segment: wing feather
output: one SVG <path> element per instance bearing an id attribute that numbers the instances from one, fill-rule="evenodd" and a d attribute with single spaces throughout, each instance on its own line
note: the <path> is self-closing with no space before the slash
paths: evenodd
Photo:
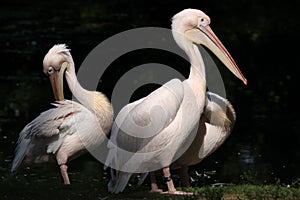
<path id="1" fill-rule="evenodd" d="M 177 113 L 184 96 L 183 87 L 181 81 L 177 79 L 173 79 L 162 86 L 137 103 L 132 106 L 129 104 L 130 109 L 126 109 L 127 106 L 119 113 L 121 122 L 117 116 L 116 122 L 117 126 L 126 132 L 133 136 L 140 137 L 148 137 L 155 133 L 159 132 L 167 126 L 175 117 Z"/>
<path id="2" fill-rule="evenodd" d="M 108 143 L 109 151 L 106 162 L 106 166 L 112 167 L 118 170 L 130 159 L 130 156 L 142 149 L 155 135 L 164 129 L 173 121 L 176 116 L 184 97 L 184 91 L 182 82 L 177 79 L 173 79 L 162 86 L 144 98 L 129 104 L 122 109 L 117 116 L 112 128 L 110 142 Z M 112 191 L 124 188 L 128 181 L 124 181 L 122 184 L 110 185 Z"/>
<path id="3" fill-rule="evenodd" d="M 67 131 L 69 135 L 70 134 L 74 133 L 73 132 L 71 128 L 73 123 L 72 116 L 77 113 L 81 111 L 83 106 L 73 101 L 66 100 L 64 101 L 57 101 L 59 102 L 52 104 L 57 107 L 55 107 L 43 112 L 36 118 L 30 123 L 26 126 L 31 130 L 27 132 L 26 138 L 37 137 L 51 137 L 62 133 Z"/>
<path id="4" fill-rule="evenodd" d="M 72 116 L 77 113 L 82 112 L 84 107 L 78 103 L 71 101 L 67 100 L 63 101 L 59 101 L 53 104 L 55 107 L 43 112 L 31 122 L 25 126 L 19 135 L 15 152 L 15 157 L 12 164 L 11 172 L 16 172 L 21 165 L 27 154 L 33 156 L 29 162 L 36 162 L 33 157 L 39 156 L 46 153 L 56 153 L 59 148 L 63 142 L 66 135 L 70 135 L 76 132 L 76 128 L 77 127 L 73 126 L 75 122 Z M 31 152 L 34 146 L 39 147 L 34 149 L 37 152 Z M 80 117 L 84 117 L 83 115 Z"/>

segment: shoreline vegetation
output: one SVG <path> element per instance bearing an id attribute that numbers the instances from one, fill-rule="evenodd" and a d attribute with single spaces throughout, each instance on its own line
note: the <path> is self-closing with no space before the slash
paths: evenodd
<path id="1" fill-rule="evenodd" d="M 185 187 L 177 187 L 178 190 L 194 193 L 191 195 L 172 195 L 153 193 L 149 192 L 150 188 L 146 181 L 142 186 L 137 186 L 135 181 L 130 182 L 128 186 L 123 193 L 117 194 L 112 194 L 107 191 L 107 181 L 106 174 L 99 171 L 92 174 L 89 173 L 84 175 L 78 172 L 72 173 L 70 174 L 74 182 L 70 185 L 63 185 L 61 182 L 61 177 L 57 175 L 52 171 L 46 174 L 35 173 L 30 170 L 24 170 L 29 173 L 23 173 L 13 176 L 1 177 L 0 186 L 0 193 L 1 199 L 6 200 L 12 199 L 16 200 L 20 199 L 25 200 L 44 199 L 42 200 L 51 199 L 98 199 L 102 200 L 107 199 L 124 199 L 131 200 L 144 199 L 142 200 L 155 199 L 161 200 L 168 199 L 176 199 L 180 200 L 186 199 L 209 200 L 221 199 L 224 200 L 247 200 L 258 199 L 271 200 L 276 199 L 293 200 L 300 199 L 300 181 L 296 180 L 290 185 L 282 184 L 279 179 L 273 184 L 240 184 L 222 183 L 208 184 L 201 187 L 183 188 Z M 160 184 L 163 189 L 165 184 Z"/>
<path id="2" fill-rule="evenodd" d="M 246 200 L 259 199 L 272 200 L 274 199 L 295 200 L 300 198 L 300 188 L 277 185 L 243 185 L 213 186 L 207 186 L 199 188 L 178 188 L 178 190 L 193 192 L 195 195 L 175 195 L 152 193 L 150 192 L 147 186 L 132 187 L 119 194 L 111 194 L 107 192 L 106 187 L 99 187 L 99 185 L 88 186 L 83 183 L 67 186 L 59 184 L 49 188 L 48 185 L 41 186 L 37 186 L 32 183 L 23 186 L 15 185 L 9 187 L 5 187 L 1 184 L 0 194 L 3 200 L 8 199 L 86 199 L 133 199 L 131 200 L 138 199 L 156 199 L 160 200 L 169 199 L 176 199 L 180 200 L 183 199 L 212 200 L 218 199 L 227 200 Z"/>

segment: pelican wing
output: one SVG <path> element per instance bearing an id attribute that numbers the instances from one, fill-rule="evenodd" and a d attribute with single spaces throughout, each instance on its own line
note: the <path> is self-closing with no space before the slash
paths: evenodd
<path id="1" fill-rule="evenodd" d="M 154 91 L 146 97 L 140 100 L 126 106 L 121 110 L 116 119 L 112 131 L 112 135 L 117 136 L 117 141 L 118 145 L 124 145 L 128 147 L 128 150 L 138 151 L 143 143 L 157 134 L 170 124 L 175 117 L 183 99 L 184 93 L 183 86 L 181 81 L 177 79 L 173 79 Z M 132 145 L 132 143 L 128 140 L 134 140 L 136 145 Z"/>
<path id="2" fill-rule="evenodd" d="M 117 116 L 112 128 L 110 142 L 108 143 L 109 151 L 105 165 L 111 167 L 117 170 L 111 180 L 109 186 L 109 191 L 116 193 L 123 191 L 128 181 L 131 174 L 126 172 L 126 169 L 123 169 L 124 164 L 126 164 L 135 153 L 143 150 L 143 147 L 149 143 L 155 135 L 159 133 L 169 125 L 174 119 L 178 111 L 183 100 L 184 95 L 183 84 L 179 79 L 173 79 L 168 82 L 144 98 L 127 105 L 121 110 Z M 125 172 L 119 171 L 120 170 L 124 170 Z"/>
<path id="3" fill-rule="evenodd" d="M 53 104 L 55 107 L 43 112 L 36 118 L 31 122 L 25 126 L 19 135 L 15 152 L 15 156 L 12 167 L 12 172 L 17 171 L 28 151 L 31 151 L 31 145 L 38 145 L 41 152 L 50 153 L 56 153 L 63 141 L 63 139 L 66 135 L 70 135 L 76 132 L 76 126 L 74 126 L 75 121 L 80 120 L 79 118 L 85 117 L 83 113 L 83 115 L 76 116 L 76 120 L 72 116 L 77 113 L 84 111 L 85 108 L 79 104 L 72 101 L 67 100 L 63 101 L 60 101 Z M 38 151 L 38 149 L 35 150 Z"/>
<path id="4" fill-rule="evenodd" d="M 39 137 L 51 137 L 62 133 L 63 132 L 67 132 L 68 134 L 72 134 L 75 130 L 72 129 L 72 124 L 76 123 L 72 120 L 73 115 L 82 111 L 82 106 L 79 104 L 73 101 L 66 100 L 64 101 L 59 101 L 56 103 L 52 103 L 56 107 L 43 112 L 23 129 L 29 128 L 30 130 L 31 131 L 26 131 L 26 138 Z"/>

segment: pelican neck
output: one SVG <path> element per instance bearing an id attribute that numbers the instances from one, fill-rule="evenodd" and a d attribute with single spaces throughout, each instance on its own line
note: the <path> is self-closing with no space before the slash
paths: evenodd
<path id="1" fill-rule="evenodd" d="M 69 69 L 65 72 L 66 74 L 66 78 L 69 88 L 76 99 L 83 105 L 91 110 L 94 110 L 92 109 L 93 103 L 93 99 L 92 92 L 87 90 L 82 87 L 78 80 L 76 75 L 75 70 L 74 62 L 72 61 L 71 60 Z"/>
<path id="2" fill-rule="evenodd" d="M 188 45 L 189 49 L 186 51 L 185 51 L 189 58 L 191 65 L 190 73 L 188 79 L 194 80 L 198 82 L 200 82 L 204 85 L 206 85 L 205 70 L 205 66 L 202 57 L 198 48 L 195 44 L 191 43 L 192 44 Z"/>

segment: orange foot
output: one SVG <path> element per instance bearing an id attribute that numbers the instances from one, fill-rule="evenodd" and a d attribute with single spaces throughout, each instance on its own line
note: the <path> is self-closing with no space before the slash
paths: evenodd
<path id="1" fill-rule="evenodd" d="M 150 192 L 153 193 L 163 193 L 163 190 L 161 189 L 151 189 Z"/>
<path id="2" fill-rule="evenodd" d="M 187 192 L 175 190 L 176 191 L 171 191 L 161 192 L 164 194 L 168 194 L 183 195 L 193 195 L 193 193 L 191 192 Z"/>

